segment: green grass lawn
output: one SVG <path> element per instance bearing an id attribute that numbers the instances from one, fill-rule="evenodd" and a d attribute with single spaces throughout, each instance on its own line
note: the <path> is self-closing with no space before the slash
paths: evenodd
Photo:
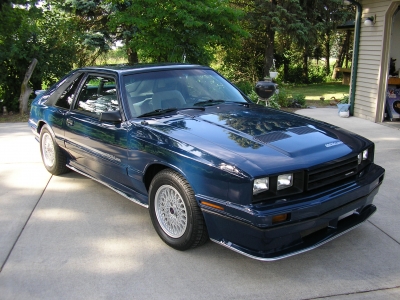
<path id="1" fill-rule="evenodd" d="M 306 85 L 298 85 L 294 86 L 290 85 L 281 85 L 278 87 L 286 89 L 287 93 L 292 95 L 297 94 L 302 94 L 306 96 L 306 100 L 320 100 L 321 97 L 324 97 L 326 102 L 330 100 L 334 97 L 339 100 L 343 98 L 343 96 L 349 94 L 349 85 L 344 85 L 340 82 L 329 82 L 331 83 L 326 83 Z"/>

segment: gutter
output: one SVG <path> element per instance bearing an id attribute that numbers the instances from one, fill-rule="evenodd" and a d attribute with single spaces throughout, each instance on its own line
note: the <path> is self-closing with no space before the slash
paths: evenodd
<path id="1" fill-rule="evenodd" d="M 356 85 L 358 65 L 359 47 L 360 35 L 361 25 L 362 7 L 360 3 L 354 0 L 348 0 L 348 1 L 351 5 L 355 5 L 357 8 L 355 26 L 355 33 L 353 55 L 352 61 L 351 76 L 351 81 L 350 98 L 349 96 L 350 102 L 350 115 L 353 116 L 354 114 L 354 105 L 355 99 Z"/>

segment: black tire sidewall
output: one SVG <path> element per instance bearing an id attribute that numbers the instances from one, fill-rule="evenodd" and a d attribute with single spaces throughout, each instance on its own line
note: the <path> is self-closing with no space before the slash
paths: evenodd
<path id="1" fill-rule="evenodd" d="M 193 194 L 192 192 L 187 190 L 180 180 L 176 180 L 178 176 L 173 174 L 173 171 L 163 171 L 157 174 L 150 186 L 149 201 L 149 210 L 152 222 L 155 229 L 158 234 L 165 243 L 174 248 L 178 250 L 185 250 L 191 248 L 193 244 L 194 230 L 195 225 L 194 223 L 196 219 L 193 213 L 192 205 L 194 205 L 193 201 L 195 202 Z M 157 218 L 155 209 L 154 200 L 158 189 L 164 185 L 169 185 L 175 188 L 179 193 L 182 198 L 186 207 L 187 215 L 187 226 L 185 232 L 181 237 L 177 238 L 173 238 L 168 235 L 162 228 Z M 190 197 L 193 197 L 191 200 Z"/>
<path id="2" fill-rule="evenodd" d="M 54 175 L 59 175 L 68 172 L 69 170 L 66 166 L 66 157 L 64 153 L 61 150 L 55 140 L 55 137 L 53 133 L 49 128 L 48 125 L 44 125 L 40 132 L 40 136 L 39 140 L 40 144 L 40 149 L 42 161 L 44 165 L 48 172 Z M 55 160 L 52 166 L 48 166 L 45 162 L 43 155 L 43 137 L 47 132 L 51 137 L 54 149 Z"/>

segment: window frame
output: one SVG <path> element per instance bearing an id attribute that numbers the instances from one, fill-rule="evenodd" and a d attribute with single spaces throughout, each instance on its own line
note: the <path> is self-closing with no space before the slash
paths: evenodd
<path id="1" fill-rule="evenodd" d="M 122 98 L 120 92 L 120 88 L 118 82 L 118 78 L 117 74 L 109 73 L 92 72 L 88 71 L 81 80 L 79 87 L 79 91 L 80 92 L 75 95 L 75 99 L 72 106 L 71 107 L 70 111 L 76 113 L 85 115 L 96 119 L 100 119 L 101 113 L 99 114 L 85 110 L 81 110 L 77 109 L 79 98 L 89 77 L 102 77 L 110 79 L 113 79 L 115 83 L 116 95 L 116 99 L 118 102 L 119 111 L 121 116 L 122 120 L 125 120 L 124 110 L 123 109 Z"/>

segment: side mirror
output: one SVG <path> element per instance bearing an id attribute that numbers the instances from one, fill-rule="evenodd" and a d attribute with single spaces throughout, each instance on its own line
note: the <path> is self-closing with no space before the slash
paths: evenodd
<path id="1" fill-rule="evenodd" d="M 100 114 L 99 121 L 102 122 L 122 123 L 122 119 L 120 111 L 119 110 L 117 111 L 111 111 L 103 112 Z"/>
<path id="2" fill-rule="evenodd" d="M 255 90 L 257 94 L 260 98 L 268 99 L 269 98 L 275 93 L 276 89 L 276 84 L 272 82 L 268 81 L 260 81 L 256 83 Z"/>

